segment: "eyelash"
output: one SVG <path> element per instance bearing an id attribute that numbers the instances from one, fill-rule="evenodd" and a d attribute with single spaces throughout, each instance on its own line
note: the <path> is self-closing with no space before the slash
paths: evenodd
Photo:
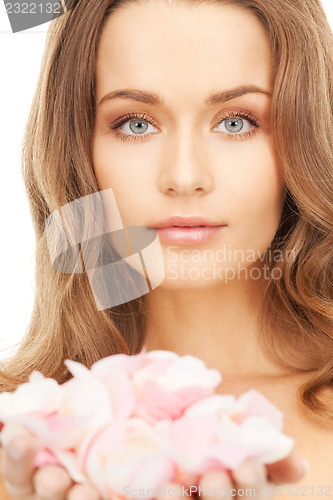
<path id="1" fill-rule="evenodd" d="M 148 115 L 144 113 L 130 113 L 115 121 L 109 128 L 114 131 L 116 135 L 125 142 L 128 141 L 142 141 L 151 135 L 150 133 L 146 134 L 129 135 L 125 134 L 119 130 L 122 125 L 129 121 L 137 119 L 138 120 L 146 121 L 152 125 L 157 126 L 156 122 Z M 242 134 L 233 134 L 223 133 L 227 139 L 236 140 L 245 140 L 257 134 L 255 128 L 260 128 L 259 120 L 252 115 L 247 111 L 240 110 L 235 112 L 221 113 L 217 118 L 219 121 L 215 128 L 229 118 L 245 118 L 254 128 L 253 128 Z"/>

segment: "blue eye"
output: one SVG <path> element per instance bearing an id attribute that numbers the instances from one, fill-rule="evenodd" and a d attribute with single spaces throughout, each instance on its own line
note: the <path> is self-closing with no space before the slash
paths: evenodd
<path id="1" fill-rule="evenodd" d="M 244 111 L 237 111 L 233 112 L 228 112 L 227 115 L 222 113 L 219 117 L 219 123 L 212 131 L 223 132 L 221 135 L 228 139 L 238 139 L 243 140 L 255 134 L 255 128 L 259 128 L 259 121 L 248 112 Z M 109 128 L 116 131 L 116 134 L 124 141 L 142 140 L 154 133 L 159 133 L 159 129 L 155 126 L 155 122 L 149 115 L 143 114 L 130 113 L 115 121 Z M 222 130 L 218 128 L 222 126 Z"/>
<path id="2" fill-rule="evenodd" d="M 131 131 L 135 134 L 142 134 L 146 133 L 149 128 L 149 126 L 156 130 L 156 128 L 148 122 L 145 120 L 135 119 L 137 120 L 132 120 L 124 122 L 120 129 L 124 133 L 129 135 Z"/>
<path id="3" fill-rule="evenodd" d="M 255 128 L 258 128 L 259 126 L 258 120 L 249 113 L 244 111 L 239 111 L 235 112 L 228 112 L 226 116 L 219 115 L 220 122 L 212 131 L 221 131 L 225 134 L 228 139 L 245 139 L 255 134 Z M 218 130 L 222 125 L 222 129 Z"/>
<path id="4" fill-rule="evenodd" d="M 110 130 L 116 130 L 118 135 L 123 141 L 132 140 L 140 140 L 146 137 L 152 133 L 157 133 L 160 131 L 154 126 L 152 118 L 145 114 L 139 114 L 131 113 L 123 117 L 122 117 L 110 126 Z M 153 130 L 149 131 L 150 126 Z"/>
<path id="5" fill-rule="evenodd" d="M 224 129 L 225 127 L 226 131 L 233 134 L 241 131 L 245 132 L 251 129 L 251 127 L 247 121 L 247 128 L 246 125 L 246 120 L 245 120 L 238 118 L 228 118 L 227 120 L 223 120 L 219 125 L 225 124 L 224 125 Z"/>

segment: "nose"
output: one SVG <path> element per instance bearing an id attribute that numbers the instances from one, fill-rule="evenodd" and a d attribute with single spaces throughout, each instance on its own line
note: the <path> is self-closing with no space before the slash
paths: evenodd
<path id="1" fill-rule="evenodd" d="M 162 192 L 175 196 L 179 195 L 184 196 L 190 196 L 194 194 L 203 195 L 213 189 L 213 180 L 212 173 L 210 169 L 208 155 L 202 138 L 198 137 L 198 132 L 192 131 L 189 125 L 184 125 L 181 130 L 175 131 L 170 137 L 169 142 L 165 144 L 165 148 L 161 165 L 159 171 L 158 186 Z"/>

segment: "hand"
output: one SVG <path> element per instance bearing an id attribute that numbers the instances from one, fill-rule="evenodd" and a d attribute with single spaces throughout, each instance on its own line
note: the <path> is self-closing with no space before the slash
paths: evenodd
<path id="1" fill-rule="evenodd" d="M 25 436 L 14 438 L 4 450 L 3 457 L 2 470 L 6 487 L 13 500 L 101 500 L 98 492 L 91 486 L 75 484 L 63 467 L 51 465 L 42 467 L 36 471 L 34 464 L 35 449 L 33 440 Z M 254 461 L 247 461 L 231 474 L 220 470 L 210 471 L 201 477 L 197 486 L 197 493 L 192 490 L 192 496 L 199 496 L 199 485 L 202 490 L 215 489 L 225 491 L 224 499 L 237 499 L 242 497 L 235 495 L 235 490 L 255 489 L 255 498 L 261 498 L 261 488 L 283 483 L 297 481 L 306 475 L 306 470 L 297 453 L 293 451 L 287 458 L 265 467 Z M 178 483 L 168 483 L 163 485 L 166 489 L 170 488 L 175 489 L 184 486 Z M 189 478 L 184 487 L 186 488 L 193 484 Z"/>
<path id="2" fill-rule="evenodd" d="M 188 492 L 191 496 L 204 498 L 208 496 L 207 490 L 211 490 L 209 497 L 212 500 L 221 497 L 227 499 L 240 499 L 244 497 L 247 489 L 252 490 L 251 495 L 260 500 L 267 498 L 267 494 L 263 495 L 262 488 L 271 488 L 270 498 L 274 493 L 274 488 L 278 485 L 295 482 L 304 477 L 308 472 L 308 468 L 297 452 L 292 451 L 289 456 L 278 462 L 264 466 L 253 460 L 249 460 L 245 462 L 237 469 L 230 473 L 226 471 L 217 470 L 213 470 L 202 475 L 197 484 L 193 482 L 192 490 L 189 489 L 190 482 L 186 480 L 186 487 L 188 487 Z M 171 482 L 164 485 L 166 489 L 170 488 L 174 491 L 178 488 L 182 488 L 182 485 L 176 482 Z M 171 497 L 168 495 L 163 495 L 164 500 Z M 238 490 L 243 490 L 240 495 L 236 494 Z M 201 496 L 200 494 L 199 485 L 201 489 Z M 216 491 L 216 495 L 212 493 Z"/>
<path id="3" fill-rule="evenodd" d="M 46 465 L 37 470 L 34 466 L 34 458 L 36 452 L 33 439 L 23 436 L 12 439 L 7 447 L 3 448 L 2 470 L 5 486 L 12 500 L 100 500 L 100 496 L 92 486 L 81 485 L 74 483 L 63 467 L 52 465 Z"/>

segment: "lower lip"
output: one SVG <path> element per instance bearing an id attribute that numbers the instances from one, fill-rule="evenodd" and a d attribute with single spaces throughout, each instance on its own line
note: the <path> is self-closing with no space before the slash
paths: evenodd
<path id="1" fill-rule="evenodd" d="M 162 240 L 169 243 L 174 243 L 182 245 L 193 245 L 203 243 L 209 241 L 221 228 L 226 226 L 215 226 L 193 227 L 176 227 L 172 227 L 158 228 L 153 228 L 157 231 L 160 238 Z"/>

